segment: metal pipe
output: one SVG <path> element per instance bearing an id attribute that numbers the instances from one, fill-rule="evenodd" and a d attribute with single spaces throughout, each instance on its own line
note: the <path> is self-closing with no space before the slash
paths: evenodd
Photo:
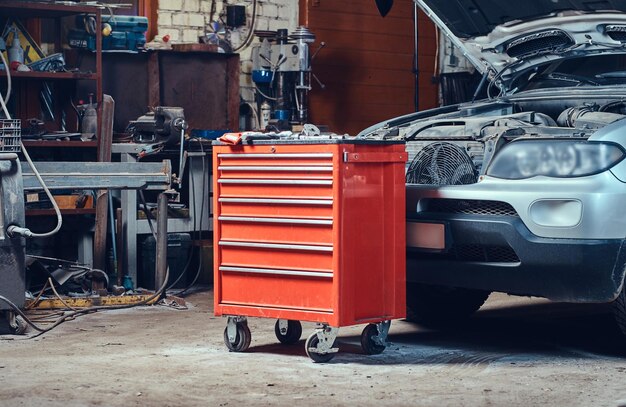
<path id="1" fill-rule="evenodd" d="M 158 197 L 157 206 L 158 210 L 157 215 L 156 258 L 155 277 L 155 287 L 161 287 L 165 284 L 165 280 L 167 273 L 167 248 L 168 244 L 167 239 L 167 218 L 168 203 L 167 196 L 161 192 Z M 165 290 L 163 290 L 162 297 L 165 297 Z"/>

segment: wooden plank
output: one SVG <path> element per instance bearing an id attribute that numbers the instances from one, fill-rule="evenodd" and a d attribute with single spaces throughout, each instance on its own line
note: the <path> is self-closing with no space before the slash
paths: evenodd
<path id="1" fill-rule="evenodd" d="M 158 58 L 158 52 L 151 52 L 149 56 L 147 67 L 148 99 L 148 106 L 152 107 L 156 107 L 160 105 L 161 96 L 160 95 L 160 68 Z"/>
<path id="2" fill-rule="evenodd" d="M 227 108 L 225 115 L 227 122 L 227 130 L 236 131 L 239 129 L 239 114 L 238 116 L 240 99 L 239 93 L 240 79 L 240 61 L 238 57 L 236 58 L 231 58 L 227 60 L 226 71 L 226 87 Z"/>
<path id="3" fill-rule="evenodd" d="M 102 270 L 106 270 L 106 250 L 107 236 L 108 214 L 108 202 L 107 193 L 104 189 L 97 192 L 96 205 L 96 213 L 94 237 L 94 268 Z M 115 104 L 111 96 L 104 94 L 102 105 L 102 119 L 98 136 L 98 162 L 111 162 L 111 150 L 113 134 L 113 119 Z M 95 289 L 104 287 L 91 287 Z"/>

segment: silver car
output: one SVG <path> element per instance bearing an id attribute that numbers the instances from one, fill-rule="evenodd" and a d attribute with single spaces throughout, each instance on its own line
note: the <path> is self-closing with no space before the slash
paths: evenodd
<path id="1" fill-rule="evenodd" d="M 612 303 L 616 321 L 626 335 L 626 295 L 624 287 L 626 260 L 626 2 L 613 0 L 587 2 L 574 0 L 480 1 L 416 0 L 419 5 L 483 75 L 482 90 L 488 97 L 479 101 L 420 112 L 386 121 L 362 131 L 359 138 L 405 138 L 410 157 L 407 169 L 407 298 L 409 313 L 414 320 L 433 325 L 452 324 L 476 311 L 492 291 L 570 302 Z"/>

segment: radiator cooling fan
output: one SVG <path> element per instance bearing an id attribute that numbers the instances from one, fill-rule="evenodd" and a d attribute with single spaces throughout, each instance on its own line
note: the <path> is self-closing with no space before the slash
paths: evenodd
<path id="1" fill-rule="evenodd" d="M 406 182 L 413 184 L 436 185 L 451 185 L 472 184 L 477 182 L 478 174 L 472 160 L 462 147 L 452 143 L 444 142 L 438 142 L 429 144 L 420 151 L 413 159 L 408 169 L 406 176 Z"/>

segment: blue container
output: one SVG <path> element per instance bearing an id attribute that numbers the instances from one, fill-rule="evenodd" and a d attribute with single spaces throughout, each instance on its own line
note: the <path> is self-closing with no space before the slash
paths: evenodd
<path id="1" fill-rule="evenodd" d="M 105 22 L 111 25 L 112 31 L 109 36 L 102 36 L 102 50 L 124 50 L 137 51 L 145 46 L 146 40 L 145 33 L 148 27 L 148 20 L 146 17 L 128 16 L 115 16 L 115 18 L 103 19 L 103 23 Z M 94 51 L 96 48 L 96 39 L 95 35 L 91 35 L 86 31 L 85 26 L 88 22 L 83 15 L 76 17 L 76 28 L 70 30 L 68 37 L 68 42 L 71 48 L 84 48 Z"/>
<path id="2" fill-rule="evenodd" d="M 290 116 L 290 111 L 286 110 L 276 110 L 274 114 L 276 120 L 289 120 Z"/>
<path id="3" fill-rule="evenodd" d="M 270 83 L 272 79 L 272 72 L 268 70 L 253 70 L 252 73 L 252 80 L 256 83 Z"/>

